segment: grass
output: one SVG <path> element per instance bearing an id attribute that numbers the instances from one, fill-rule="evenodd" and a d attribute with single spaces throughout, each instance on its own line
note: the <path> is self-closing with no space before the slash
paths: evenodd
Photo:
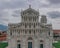
<path id="1" fill-rule="evenodd" d="M 8 43 L 4 42 L 0 42 L 0 48 L 6 48 L 8 45 Z M 60 48 L 60 41 L 57 42 L 59 43 L 53 43 L 53 46 L 56 48 Z"/>
<path id="2" fill-rule="evenodd" d="M 59 43 L 53 43 L 53 46 L 56 48 L 60 48 L 60 41 L 57 42 Z"/>
<path id="3" fill-rule="evenodd" d="M 6 48 L 8 45 L 8 43 L 4 42 L 0 42 L 0 48 Z"/>

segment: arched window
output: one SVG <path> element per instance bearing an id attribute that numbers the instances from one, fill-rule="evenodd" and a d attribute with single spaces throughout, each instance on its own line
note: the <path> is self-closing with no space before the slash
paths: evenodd
<path id="1" fill-rule="evenodd" d="M 18 44 L 20 41 L 21 40 L 17 40 Z"/>
<path id="2" fill-rule="evenodd" d="M 32 37 L 29 37 L 28 40 L 33 40 Z"/>
<path id="3" fill-rule="evenodd" d="M 25 30 L 25 34 L 27 34 L 27 30 Z"/>
<path id="4" fill-rule="evenodd" d="M 35 31 L 34 29 L 34 33 L 35 35 Z"/>
<path id="5" fill-rule="evenodd" d="M 29 30 L 29 34 L 31 34 L 31 30 Z"/>
<path id="6" fill-rule="evenodd" d="M 12 32 L 10 32 L 11 37 L 12 36 Z"/>
<path id="7" fill-rule="evenodd" d="M 43 42 L 43 40 L 40 40 L 40 42 Z"/>
<path id="8" fill-rule="evenodd" d="M 50 28 L 48 33 L 49 35 L 50 37 Z"/>
<path id="9" fill-rule="evenodd" d="M 35 22 L 34 24 L 34 29 L 35 27 Z"/>
<path id="10" fill-rule="evenodd" d="M 29 23 L 29 28 L 31 28 L 31 23 Z"/>
<path id="11" fill-rule="evenodd" d="M 25 23 L 25 28 L 27 28 L 27 25 Z"/>

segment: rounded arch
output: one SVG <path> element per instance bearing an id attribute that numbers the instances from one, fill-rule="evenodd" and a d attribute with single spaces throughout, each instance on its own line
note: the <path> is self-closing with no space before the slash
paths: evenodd
<path id="1" fill-rule="evenodd" d="M 19 40 L 17 40 L 17 42 L 22 42 Z"/>
<path id="2" fill-rule="evenodd" d="M 33 40 L 32 37 L 29 37 L 28 40 Z"/>
<path id="3" fill-rule="evenodd" d="M 42 40 L 40 40 L 40 42 L 45 42 Z"/>

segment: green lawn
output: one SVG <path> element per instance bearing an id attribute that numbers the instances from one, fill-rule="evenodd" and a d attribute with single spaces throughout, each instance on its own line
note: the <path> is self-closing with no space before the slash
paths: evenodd
<path id="1" fill-rule="evenodd" d="M 4 42 L 5 43 L 1 42 L 0 43 L 0 48 L 4 48 L 8 46 L 8 43 Z M 60 48 L 60 41 L 57 43 L 53 43 L 53 46 L 55 46 L 55 48 Z"/>
<path id="2" fill-rule="evenodd" d="M 4 43 L 6 42 L 2 43 L 4 42 L 0 42 L 0 48 L 4 48 L 8 46 L 8 43 Z"/>
<path id="3" fill-rule="evenodd" d="M 60 48 L 60 41 L 57 42 L 59 43 L 53 43 L 53 46 L 55 46 L 55 48 Z"/>

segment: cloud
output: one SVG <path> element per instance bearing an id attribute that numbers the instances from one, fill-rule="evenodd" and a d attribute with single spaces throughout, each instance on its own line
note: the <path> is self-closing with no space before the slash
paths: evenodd
<path id="1" fill-rule="evenodd" d="M 21 13 L 20 9 L 5 9 L 1 11 L 0 14 L 0 24 L 8 25 L 8 23 L 17 23 L 21 21 L 20 11 Z"/>
<path id="2" fill-rule="evenodd" d="M 26 0 L 26 5 L 32 5 L 33 8 L 36 8 L 47 7 L 49 6 L 49 2 L 46 0 Z M 25 7 L 26 7 L 26 6 L 25 5 Z"/>
<path id="3" fill-rule="evenodd" d="M 60 4 L 60 0 L 48 0 L 50 3 L 55 4 Z"/>
<path id="4" fill-rule="evenodd" d="M 51 21 L 56 23 L 55 24 L 55 25 L 56 26 L 58 22 L 57 21 L 55 22 L 56 18 L 58 19 L 60 16 L 60 0 L 0 0 L 0 23 L 3 24 L 8 25 L 8 23 L 17 23 L 21 21 L 21 17 L 20 14 L 21 10 L 20 12 L 21 8 L 24 9 L 28 8 L 28 5 L 31 4 L 32 8 L 39 9 L 40 15 L 42 14 L 47 15 L 48 14 L 49 15 L 48 20 L 50 18 Z M 55 20 L 53 21 L 52 21 L 53 17 Z M 54 26 L 54 23 L 52 23 L 53 24 Z M 54 29 L 55 28 L 56 28 L 55 26 Z M 59 18 L 59 20 L 60 20 L 60 19 Z M 58 28 L 59 27 L 57 27 L 57 28 Z"/>
<path id="5" fill-rule="evenodd" d="M 21 12 L 19 9 L 18 10 L 14 10 L 12 16 L 15 17 L 19 17 Z"/>
<path id="6" fill-rule="evenodd" d="M 59 18 L 60 16 L 60 12 L 58 11 L 52 11 L 47 13 L 49 17 L 54 18 Z"/>
<path id="7" fill-rule="evenodd" d="M 4 0 L 0 1 L 0 8 L 3 9 L 11 9 L 18 8 L 22 8 L 26 7 L 27 3 L 26 4 L 26 0 L 22 1 L 24 0 L 20 1 L 22 0 L 13 0 L 9 1 L 11 0 L 6 1 L 8 0 L 2 1 Z"/>
<path id="8" fill-rule="evenodd" d="M 56 19 L 52 19 L 50 20 L 52 24 L 53 29 L 60 29 L 60 18 L 54 18 Z"/>

